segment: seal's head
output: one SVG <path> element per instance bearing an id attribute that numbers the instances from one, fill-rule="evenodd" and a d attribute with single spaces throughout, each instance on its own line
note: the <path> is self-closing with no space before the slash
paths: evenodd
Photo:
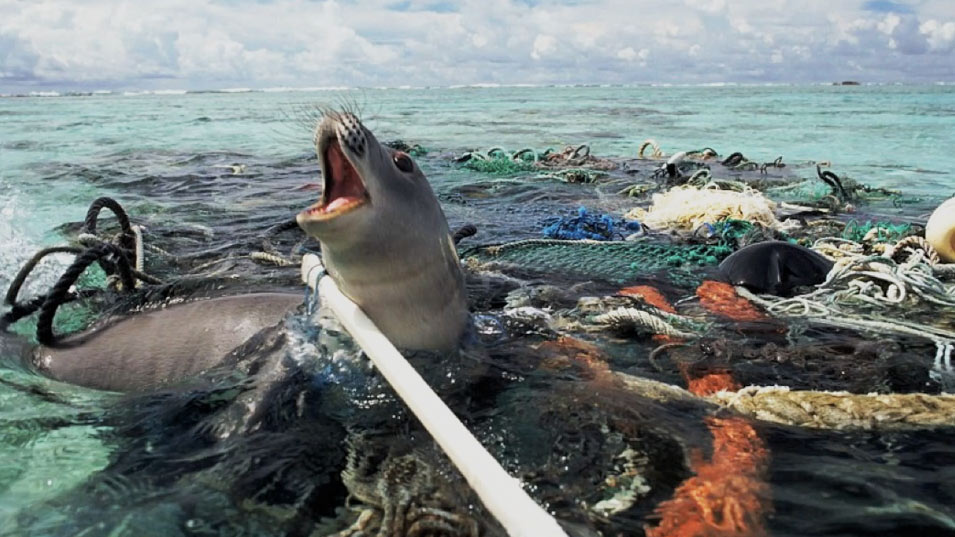
<path id="1" fill-rule="evenodd" d="M 428 181 L 409 155 L 380 144 L 371 132 L 365 128 L 356 116 L 350 113 L 328 112 L 316 129 L 314 139 L 321 166 L 324 187 L 319 201 L 297 215 L 298 224 L 308 233 L 319 239 L 324 244 L 344 244 L 358 240 L 382 226 L 396 224 L 396 208 L 401 218 L 414 218 L 407 211 L 411 206 L 420 205 L 420 199 L 424 191 L 433 197 Z"/>
<path id="2" fill-rule="evenodd" d="M 301 228 L 321 242 L 324 264 L 343 292 L 359 305 L 397 346 L 418 349 L 448 349 L 455 346 L 466 324 L 467 314 L 463 277 L 446 219 L 427 179 L 409 155 L 381 145 L 370 131 L 352 113 L 328 112 L 316 129 L 315 141 L 323 178 L 323 191 L 319 201 L 298 214 L 297 221 Z"/>

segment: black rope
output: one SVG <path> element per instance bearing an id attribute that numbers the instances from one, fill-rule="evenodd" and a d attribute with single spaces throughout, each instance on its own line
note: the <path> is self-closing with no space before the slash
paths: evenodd
<path id="1" fill-rule="evenodd" d="M 262 248 L 265 252 L 274 254 L 278 252 L 270 240 L 279 234 L 299 228 L 296 218 L 293 218 L 276 225 L 266 231 L 262 239 Z"/>
<path id="2" fill-rule="evenodd" d="M 590 146 L 587 144 L 582 144 L 576 148 L 571 157 L 573 159 L 585 158 L 590 156 Z M 581 150 L 586 150 L 582 155 Z"/>
<path id="3" fill-rule="evenodd" d="M 727 166 L 735 166 L 741 163 L 745 158 L 741 152 L 734 152 L 721 162 L 722 165 Z"/>
<path id="4" fill-rule="evenodd" d="M 46 298 L 46 295 L 40 295 L 25 303 L 17 303 L 13 304 L 12 308 L 0 318 L 0 327 L 4 328 L 33 313 L 40 308 Z"/>
<path id="5" fill-rule="evenodd" d="M 452 238 L 455 245 L 459 244 L 462 239 L 475 235 L 477 232 L 477 228 L 472 224 L 466 224 L 460 228 L 453 234 Z"/>
<path id="6" fill-rule="evenodd" d="M 56 253 L 67 253 L 78 254 L 83 251 L 80 247 L 58 246 L 43 249 L 36 253 L 20 270 L 10 285 L 5 297 L 4 302 L 11 306 L 18 307 L 17 300 L 20 291 L 26 279 L 38 263 L 48 255 Z"/>
<path id="7" fill-rule="evenodd" d="M 759 169 L 760 173 L 764 174 L 768 174 L 768 168 L 772 167 L 777 168 L 782 168 L 786 166 L 782 161 L 784 157 L 780 156 L 772 162 L 766 162 L 761 165 Z"/>
<path id="8" fill-rule="evenodd" d="M 0 331 L 5 330 L 6 327 L 35 312 L 40 309 L 48 296 L 44 294 L 32 298 L 29 302 L 16 304 L 6 313 L 0 317 Z M 82 298 L 89 298 L 101 291 L 97 289 L 85 289 L 74 293 L 69 293 L 64 299 L 60 305 Z"/>
<path id="9" fill-rule="evenodd" d="M 816 165 L 818 177 L 829 185 L 832 189 L 834 194 L 838 195 L 841 199 L 841 201 L 845 202 L 849 200 L 849 196 L 844 188 L 840 179 L 837 175 L 832 172 L 827 170 L 823 171 L 819 165 Z"/>
<path id="10" fill-rule="evenodd" d="M 132 236 L 133 233 L 128 215 L 121 205 L 116 201 L 109 197 L 100 197 L 92 202 L 87 212 L 84 222 L 87 233 L 96 234 L 97 222 L 99 214 L 103 208 L 109 208 L 115 215 L 123 234 Z"/>
<path id="11" fill-rule="evenodd" d="M 87 212 L 84 222 L 86 232 L 93 235 L 97 235 L 97 223 L 100 212 L 105 208 L 114 213 L 121 230 L 119 245 L 133 257 L 136 245 L 136 238 L 128 215 L 123 207 L 115 199 L 108 197 L 100 197 L 92 202 Z M 113 260 L 103 258 L 99 260 L 99 264 L 107 275 L 114 275 L 118 270 Z M 136 261 L 134 257 L 133 263 L 135 265 Z"/>
<path id="12" fill-rule="evenodd" d="M 70 289 L 82 273 L 93 263 L 106 256 L 112 256 L 116 258 L 118 271 L 125 290 L 134 290 L 135 282 L 133 272 L 124 251 L 116 245 L 105 243 L 90 248 L 81 253 L 52 288 L 40 307 L 40 311 L 37 321 L 37 340 L 43 345 L 53 345 L 57 339 L 53 331 L 53 322 L 57 309 L 71 296 Z"/>

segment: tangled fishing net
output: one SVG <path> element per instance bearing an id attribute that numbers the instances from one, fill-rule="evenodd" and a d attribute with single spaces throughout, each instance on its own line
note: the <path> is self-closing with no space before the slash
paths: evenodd
<path id="1" fill-rule="evenodd" d="M 938 263 L 938 257 L 932 255 L 931 247 L 918 237 L 908 237 L 883 250 L 883 254 L 875 254 L 866 245 L 842 239 L 820 239 L 814 246 L 815 250 L 838 260 L 824 282 L 811 292 L 789 298 L 782 298 L 765 295 L 753 295 L 740 287 L 738 291 L 774 316 L 786 318 L 808 318 L 818 323 L 861 330 L 926 338 L 932 341 L 955 341 L 955 332 L 945 325 L 935 327 L 929 322 L 938 315 L 925 314 L 921 320 L 913 312 L 928 312 L 935 308 L 955 308 L 955 284 L 942 281 L 955 275 L 948 266 Z"/>
<path id="2" fill-rule="evenodd" d="M 545 237 L 553 239 L 572 240 L 581 240 L 586 239 L 607 241 L 616 237 L 622 238 L 622 231 L 635 231 L 640 229 L 640 223 L 616 219 L 607 214 L 594 215 L 588 212 L 586 208 L 580 207 L 575 217 L 561 217 L 548 221 L 542 232 Z"/>
<path id="3" fill-rule="evenodd" d="M 574 183 L 591 183 L 601 176 L 601 172 L 617 169 L 618 165 L 615 161 L 596 157 L 590 154 L 590 145 L 584 144 L 577 146 L 568 146 L 560 152 L 549 149 L 539 153 L 534 148 L 525 148 L 511 153 L 500 147 L 489 148 L 486 152 L 476 151 L 469 151 L 455 160 L 466 168 L 477 172 L 500 175 L 508 175 L 540 169 L 557 170 L 541 176 L 555 178 Z M 573 170 L 568 168 L 578 168 Z"/>
<path id="4" fill-rule="evenodd" d="M 576 147 L 572 146 L 567 146 L 563 151 L 546 154 L 540 158 L 539 165 L 543 167 L 582 167 L 600 170 L 612 170 L 617 168 L 617 164 L 613 161 L 609 159 L 602 159 L 591 155 L 589 145 L 584 144 Z"/>

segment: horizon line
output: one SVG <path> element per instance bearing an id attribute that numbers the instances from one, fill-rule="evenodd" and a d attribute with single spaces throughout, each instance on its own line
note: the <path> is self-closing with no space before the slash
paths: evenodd
<path id="1" fill-rule="evenodd" d="M 644 82 L 634 83 L 477 83 L 467 84 L 414 86 L 410 85 L 388 86 L 280 86 L 256 88 L 244 87 L 235 87 L 200 89 L 108 89 L 86 90 L 33 90 L 21 93 L 0 93 L 0 98 L 4 98 L 112 96 L 177 95 L 212 94 L 269 93 L 297 93 L 347 91 L 428 90 L 548 88 L 602 88 L 657 87 L 710 87 L 714 88 L 727 87 L 772 87 L 867 86 L 944 86 L 955 85 L 955 81 L 869 82 L 848 79 L 824 82 Z"/>

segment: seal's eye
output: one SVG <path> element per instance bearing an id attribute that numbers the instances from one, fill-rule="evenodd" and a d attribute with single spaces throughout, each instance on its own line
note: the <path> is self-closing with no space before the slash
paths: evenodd
<path id="1" fill-rule="evenodd" d="M 403 172 L 408 173 L 412 172 L 414 167 L 413 163 L 411 159 L 406 153 L 402 152 L 396 152 L 393 157 L 394 162 L 398 169 Z"/>

